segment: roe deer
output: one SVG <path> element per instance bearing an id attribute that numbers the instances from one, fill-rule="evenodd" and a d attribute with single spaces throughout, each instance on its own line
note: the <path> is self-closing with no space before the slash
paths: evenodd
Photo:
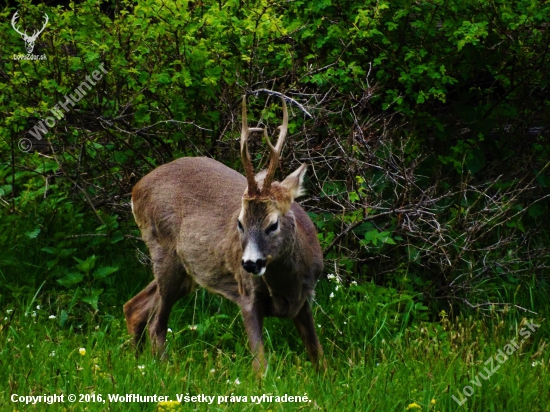
<path id="1" fill-rule="evenodd" d="M 314 293 L 314 288 L 323 269 L 323 258 L 315 227 L 304 210 L 293 200 L 304 192 L 302 186 L 306 168 L 305 163 L 281 182 L 273 181 L 288 127 L 288 111 L 283 97 L 283 121 L 276 146 L 272 146 L 265 129 L 247 127 L 246 96 L 242 98 L 242 129 L 240 149 L 246 177 L 218 162 L 208 158 L 182 158 L 156 168 L 137 183 L 132 192 L 132 211 L 151 254 L 155 279 L 142 291 L 123 306 L 128 329 L 138 347 L 142 346 L 146 326 L 155 352 L 163 355 L 170 312 L 176 301 L 192 292 L 197 284 L 234 302 L 240 307 L 254 360 L 253 367 L 258 373 L 266 369 L 262 337 L 263 319 L 270 316 L 289 318 L 293 320 L 310 358 L 316 367 L 323 352 L 315 331 L 313 316 L 308 300 Z M 268 169 L 255 176 L 246 140 L 252 132 L 263 132 L 271 153 Z"/>

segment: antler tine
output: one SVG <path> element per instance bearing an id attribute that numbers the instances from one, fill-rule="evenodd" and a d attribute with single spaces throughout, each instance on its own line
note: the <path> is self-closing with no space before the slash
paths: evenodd
<path id="1" fill-rule="evenodd" d="M 248 184 L 248 196 L 254 196 L 258 195 L 258 187 L 254 175 L 254 171 L 249 152 L 247 141 L 251 132 L 262 132 L 264 128 L 249 128 L 247 122 L 246 95 L 243 95 L 242 106 L 242 128 L 240 145 L 241 151 L 241 156 Z"/>
<path id="2" fill-rule="evenodd" d="M 44 30 L 49 20 L 48 15 L 45 13 L 44 13 L 46 18 L 45 22 L 43 26 L 40 30 L 36 30 L 33 34 L 32 38 L 37 38 L 39 34 L 41 34 Z"/>
<path id="3" fill-rule="evenodd" d="M 18 11 L 16 11 L 13 16 L 11 21 L 13 29 L 19 34 L 22 36 L 28 37 L 26 33 L 27 32 L 23 33 L 21 31 L 20 32 L 16 26 L 16 22 L 19 17 L 19 15 Z"/>
<path id="4" fill-rule="evenodd" d="M 282 124 L 278 127 L 280 131 L 278 139 L 275 148 L 271 143 L 269 138 L 265 132 L 264 134 L 265 138 L 271 153 L 270 160 L 266 176 L 263 184 L 262 191 L 262 195 L 267 196 L 277 168 L 281 151 L 288 131 L 288 112 L 286 104 L 284 97 L 281 97 L 282 102 L 283 114 L 283 120 Z"/>

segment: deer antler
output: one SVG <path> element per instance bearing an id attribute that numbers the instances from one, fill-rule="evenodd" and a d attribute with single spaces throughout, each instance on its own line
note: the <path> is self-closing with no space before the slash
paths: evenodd
<path id="1" fill-rule="evenodd" d="M 270 160 L 267 172 L 264 181 L 262 188 L 262 196 L 267 196 L 269 193 L 271 184 L 273 180 L 278 164 L 280 155 L 286 136 L 288 129 L 288 112 L 286 104 L 284 97 L 281 97 L 282 102 L 283 114 L 283 121 L 282 125 L 278 127 L 280 131 L 279 134 L 278 140 L 275 147 L 272 145 L 266 132 L 263 133 L 265 137 L 271 153 Z"/>
<path id="2" fill-rule="evenodd" d="M 246 95 L 244 95 L 242 102 L 242 129 L 240 145 L 241 151 L 241 156 L 248 184 L 248 188 L 247 193 L 249 197 L 257 196 L 259 191 L 254 175 L 254 171 L 249 152 L 247 141 L 250 133 L 264 131 L 264 128 L 249 128 L 247 122 L 246 99 Z"/>
<path id="3" fill-rule="evenodd" d="M 48 16 L 45 12 L 45 19 L 46 17 L 44 24 L 40 30 L 34 32 L 32 36 L 31 35 L 31 39 L 36 40 L 36 39 L 40 33 L 42 33 L 46 26 L 49 20 Z"/>
<path id="4" fill-rule="evenodd" d="M 19 17 L 19 15 L 18 11 L 16 11 L 12 18 L 11 22 L 12 24 L 13 29 L 24 38 L 28 38 L 28 35 L 24 32 L 19 31 L 17 27 L 16 26 L 16 21 Z"/>

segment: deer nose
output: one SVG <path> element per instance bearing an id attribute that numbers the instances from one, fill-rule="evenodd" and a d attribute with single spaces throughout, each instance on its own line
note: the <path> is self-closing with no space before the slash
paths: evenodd
<path id="1" fill-rule="evenodd" d="M 246 260 L 246 262 L 243 258 L 242 263 L 242 265 L 244 269 L 248 272 L 253 274 L 256 275 L 260 274 L 261 276 L 265 272 L 265 268 L 267 263 L 267 259 L 258 259 L 255 261 L 250 260 Z"/>

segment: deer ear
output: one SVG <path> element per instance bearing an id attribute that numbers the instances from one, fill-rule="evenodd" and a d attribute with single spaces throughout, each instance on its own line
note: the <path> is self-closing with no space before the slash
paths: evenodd
<path id="1" fill-rule="evenodd" d="M 298 169 L 288 176 L 285 179 L 281 184 L 282 186 L 290 192 L 292 201 L 297 198 L 305 194 L 305 189 L 303 186 L 303 182 L 307 166 L 304 162 Z"/>

